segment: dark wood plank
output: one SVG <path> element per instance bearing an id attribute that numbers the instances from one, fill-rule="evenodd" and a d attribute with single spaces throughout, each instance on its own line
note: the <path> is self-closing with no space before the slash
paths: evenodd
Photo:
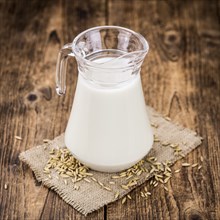
<path id="1" fill-rule="evenodd" d="M 75 83 L 77 78 L 75 62 L 69 68 L 67 96 L 60 98 L 55 93 L 55 73 L 56 61 L 58 52 L 62 45 L 72 41 L 75 36 L 83 30 L 91 26 L 99 25 L 103 25 L 105 21 L 105 4 L 101 1 L 91 1 L 87 2 L 77 1 L 56 1 L 52 0 L 48 1 L 22 0 L 24 1 L 1 1 L 0 43 L 1 47 L 0 100 L 0 168 L 1 172 L 0 185 L 0 219 L 86 219 L 63 201 L 53 191 L 49 190 L 36 181 L 33 174 L 27 166 L 21 164 L 18 159 L 19 153 L 38 144 L 41 144 L 44 138 L 52 139 L 64 131 L 66 126 L 73 99 Z M 104 219 L 104 208 L 90 215 L 88 219 Z M 14 135 L 20 135 L 24 139 L 21 141 L 15 140 Z M 4 190 L 4 184 L 8 184 L 8 189 Z"/>
<path id="2" fill-rule="evenodd" d="M 118 25 L 127 27 L 137 31 L 144 35 L 150 43 L 150 51 L 143 65 L 142 72 L 142 79 L 146 101 L 150 105 L 159 111 L 169 116 L 177 122 L 196 131 L 204 137 L 204 142 L 199 148 L 186 157 L 186 161 L 193 163 L 200 161 L 201 154 L 205 159 L 202 172 L 195 172 L 190 169 L 176 175 L 168 185 L 169 192 L 167 192 L 161 187 L 152 190 L 152 196 L 148 201 L 144 201 L 140 196 L 140 191 L 144 189 L 143 186 L 131 193 L 134 200 L 125 205 L 121 205 L 121 200 L 108 206 L 107 211 L 108 219 L 220 219 L 220 199 L 219 158 L 220 151 L 219 146 L 219 103 L 220 85 L 219 64 L 220 34 L 219 11 L 218 1 L 125 1 L 108 0 L 108 21 L 110 25 Z M 178 169 L 182 163 L 179 162 L 175 164 L 174 169 Z"/>

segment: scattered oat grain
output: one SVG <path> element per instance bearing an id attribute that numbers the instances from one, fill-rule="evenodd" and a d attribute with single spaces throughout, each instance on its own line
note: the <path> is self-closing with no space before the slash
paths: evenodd
<path id="1" fill-rule="evenodd" d="M 159 125 L 154 123 L 151 123 L 151 126 L 155 128 L 158 128 Z"/>
<path id="2" fill-rule="evenodd" d="M 22 139 L 21 137 L 16 135 L 15 137 L 14 135 L 15 139 L 19 140 L 23 140 Z"/>
<path id="3" fill-rule="evenodd" d="M 95 182 L 97 182 L 97 179 L 93 177 L 90 178 Z"/>
<path id="4" fill-rule="evenodd" d="M 118 193 L 117 191 L 114 197 L 116 199 L 118 199 L 119 195 L 119 191 Z"/>
<path id="5" fill-rule="evenodd" d="M 165 186 L 162 187 L 167 191 L 168 191 L 168 188 Z"/>
<path id="6" fill-rule="evenodd" d="M 108 191 L 112 191 L 112 189 L 106 186 L 102 187 Z"/>
<path id="7" fill-rule="evenodd" d="M 183 158 L 185 158 L 185 155 L 182 153 L 178 154 Z"/>
<path id="8" fill-rule="evenodd" d="M 115 183 L 116 182 L 110 181 L 109 184 L 114 185 Z"/>
<path id="9" fill-rule="evenodd" d="M 160 139 L 156 138 L 154 138 L 154 142 L 160 142 Z"/>
<path id="10" fill-rule="evenodd" d="M 97 181 L 99 185 L 103 187 L 105 185 L 99 181 Z"/>
<path id="11" fill-rule="evenodd" d="M 198 167 L 198 163 L 194 163 L 196 164 L 192 164 L 192 168 L 196 167 L 197 165 Z"/>
<path id="12" fill-rule="evenodd" d="M 115 179 L 117 179 L 121 177 L 119 176 L 113 176 L 110 178 Z"/>
<path id="13" fill-rule="evenodd" d="M 130 188 L 126 185 L 121 185 L 122 188 L 126 190 L 128 190 Z"/>
<path id="14" fill-rule="evenodd" d="M 91 173 L 86 173 L 88 172 L 84 173 L 86 176 L 93 176 L 93 174 Z"/>
<path id="15" fill-rule="evenodd" d="M 92 182 L 88 179 L 86 178 L 82 179 L 89 183 Z"/>
<path id="16" fill-rule="evenodd" d="M 127 200 L 125 196 L 122 200 L 122 204 L 124 204 L 126 201 Z"/>
<path id="17" fill-rule="evenodd" d="M 188 163 L 182 163 L 182 167 L 189 167 L 191 165 Z"/>
<path id="18" fill-rule="evenodd" d="M 171 121 L 171 118 L 170 118 L 166 116 L 165 119 L 165 120 L 170 121 Z"/>
<path id="19" fill-rule="evenodd" d="M 78 191 L 80 188 L 80 186 L 74 186 L 74 189 Z"/>
<path id="20" fill-rule="evenodd" d="M 47 143 L 51 140 L 47 139 L 43 139 L 44 144 L 45 143 Z"/>

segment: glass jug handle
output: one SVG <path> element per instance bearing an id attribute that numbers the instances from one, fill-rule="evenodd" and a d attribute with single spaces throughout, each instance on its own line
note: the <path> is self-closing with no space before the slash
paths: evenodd
<path id="1" fill-rule="evenodd" d="M 56 91 L 58 95 L 64 95 L 66 91 L 66 75 L 68 59 L 70 57 L 74 57 L 74 55 L 72 52 L 72 43 L 70 43 L 65 45 L 64 45 L 62 49 L 59 52 L 57 61 L 56 72 Z"/>

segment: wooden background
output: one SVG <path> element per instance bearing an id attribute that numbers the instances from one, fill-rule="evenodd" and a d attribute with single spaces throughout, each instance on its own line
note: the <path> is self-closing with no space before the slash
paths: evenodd
<path id="1" fill-rule="evenodd" d="M 198 220 L 202 219 L 215 220 L 220 219 L 220 149 L 219 145 L 220 99 L 220 1 L 197 0 L 177 1 L 135 0 L 62 0 L 0 0 L 0 176 L 0 219 L 96 219 L 107 219 L 111 220 L 128 219 L 185 219 Z M 64 131 L 71 108 L 77 77 L 76 63 L 72 61 L 69 67 L 67 95 L 59 98 L 55 93 L 55 72 L 56 60 L 59 48 L 66 43 L 71 41 L 77 34 L 86 29 L 97 25 L 118 25 L 127 27 L 139 32 L 146 37 L 150 45 L 150 51 L 144 63 L 142 70 L 142 79 L 146 103 L 152 106 L 158 111 L 169 116 L 175 121 L 198 132 L 204 139 L 203 144 L 187 156 L 186 160 L 191 164 L 199 161 L 201 154 L 204 158 L 202 172 L 194 172 L 190 169 L 180 173 L 168 184 L 169 193 L 160 186 L 153 190 L 151 198 L 146 201 L 141 198 L 139 193 L 143 186 L 134 190 L 131 195 L 134 199 L 121 206 L 121 200 L 109 205 L 91 214 L 86 218 L 73 209 L 58 197 L 56 193 L 44 187 L 36 181 L 32 171 L 18 160 L 19 153 L 41 143 L 44 138 L 52 139 Z M 14 135 L 22 136 L 23 141 L 15 140 Z M 180 161 L 175 164 L 175 169 L 180 168 Z M 4 190 L 4 184 L 8 184 L 8 189 Z"/>

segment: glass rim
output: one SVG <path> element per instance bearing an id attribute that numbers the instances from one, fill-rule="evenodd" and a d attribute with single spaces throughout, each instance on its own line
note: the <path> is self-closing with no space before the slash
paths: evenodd
<path id="1" fill-rule="evenodd" d="M 130 54 L 139 52 L 143 54 L 143 53 L 147 54 L 149 50 L 149 46 L 148 42 L 143 35 L 132 30 L 124 27 L 111 25 L 110 26 L 106 25 L 102 26 L 98 26 L 87 29 L 79 34 L 73 39 L 72 44 L 72 51 L 76 57 L 80 59 L 85 61 L 88 64 L 92 66 L 97 63 L 87 59 L 85 59 L 85 57 L 80 56 L 76 51 L 76 44 L 77 42 L 80 38 L 81 37 L 87 33 L 95 30 L 112 29 L 118 29 L 126 31 L 134 35 L 139 39 L 142 44 L 144 49 L 131 52 L 127 53 Z M 100 68 L 104 68 L 102 67 L 97 67 Z M 129 66 L 125 67 L 128 68 L 128 67 Z"/>

